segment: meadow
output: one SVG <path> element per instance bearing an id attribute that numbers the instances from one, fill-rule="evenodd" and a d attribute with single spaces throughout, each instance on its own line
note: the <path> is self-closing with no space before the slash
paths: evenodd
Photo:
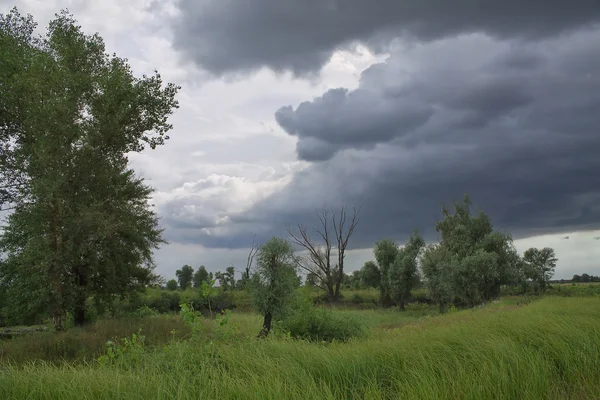
<path id="1" fill-rule="evenodd" d="M 451 311 L 439 316 L 433 307 L 422 304 L 411 304 L 406 311 L 339 307 L 328 311 L 344 319 L 360 321 L 363 334 L 345 342 L 323 342 L 292 339 L 288 336 L 275 334 L 263 340 L 255 339 L 261 325 L 261 316 L 249 312 L 232 312 L 225 324 L 203 317 L 193 331 L 178 315 L 159 315 L 98 321 L 84 328 L 75 328 L 59 334 L 43 332 L 0 342 L 0 398 L 21 399 L 195 399 L 199 398 L 262 399 L 582 399 L 600 398 L 600 298 L 596 296 L 560 296 L 528 297 L 506 296 L 498 300 L 472 309 Z M 67 347 L 85 343 L 91 346 L 66 355 L 67 361 L 57 361 L 60 351 L 43 350 L 44 343 L 51 348 L 61 342 Z M 106 358 L 105 338 L 129 337 L 111 356 Z M 136 334 L 141 329 L 144 341 Z"/>

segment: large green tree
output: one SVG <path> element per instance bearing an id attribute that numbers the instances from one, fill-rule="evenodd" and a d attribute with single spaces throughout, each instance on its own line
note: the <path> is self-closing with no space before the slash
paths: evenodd
<path id="1" fill-rule="evenodd" d="M 521 264 L 510 235 L 495 230 L 488 216 L 482 210 L 473 216 L 470 209 L 472 204 L 468 196 L 465 196 L 462 202 L 455 202 L 453 212 L 443 206 L 443 219 L 437 223 L 436 229 L 441 235 L 441 244 L 443 250 L 438 250 L 443 256 L 443 268 L 438 269 L 447 273 L 446 268 L 451 268 L 447 276 L 452 284 L 452 293 L 471 306 L 480 302 L 489 300 L 499 295 L 501 285 L 518 284 L 522 275 L 520 268 Z M 430 262 L 437 257 L 430 257 Z M 432 279 L 430 274 L 427 279 Z"/>
<path id="2" fill-rule="evenodd" d="M 91 296 L 100 310 L 116 296 L 123 296 L 141 289 L 154 280 L 152 251 L 164 242 L 155 214 L 149 206 L 152 190 L 129 168 L 127 154 L 163 144 L 171 127 L 167 118 L 178 106 L 175 96 L 179 88 L 171 83 L 164 86 L 160 75 L 135 77 L 125 59 L 107 55 L 100 35 L 86 35 L 68 12 L 61 12 L 50 23 L 45 37 L 34 37 L 35 23 L 31 17 L 22 17 L 16 8 L 0 18 L 0 87 L 3 95 L 0 104 L 0 133 L 3 145 L 0 156 L 0 174 L 3 178 L 3 202 L 9 202 L 14 208 L 0 242 L 0 251 L 8 256 L 0 266 L 0 277 L 6 287 L 13 315 L 22 317 L 50 313 L 57 328 L 61 329 L 66 311 L 72 312 L 77 324 L 85 322 L 85 301 Z"/>
<path id="3" fill-rule="evenodd" d="M 256 265 L 251 281 L 251 289 L 256 309 L 264 316 L 263 325 L 258 337 L 264 337 L 268 335 L 271 329 L 273 318 L 281 316 L 288 308 L 294 295 L 294 290 L 299 286 L 300 282 L 296 273 L 294 251 L 292 245 L 284 239 L 274 237 L 259 248 Z"/>

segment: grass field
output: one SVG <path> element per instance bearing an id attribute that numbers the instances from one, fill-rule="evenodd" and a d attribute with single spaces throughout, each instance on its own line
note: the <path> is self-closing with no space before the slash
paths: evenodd
<path id="1" fill-rule="evenodd" d="M 368 337 L 346 343 L 321 344 L 285 339 L 254 340 L 260 324 L 260 317 L 249 314 L 234 314 L 228 326 L 232 334 L 226 342 L 211 343 L 203 339 L 179 340 L 144 348 L 119 362 L 101 364 L 97 362 L 55 365 L 45 362 L 15 364 L 4 362 L 0 364 L 0 399 L 205 399 L 566 399 L 600 399 L 600 301 L 596 298 L 547 297 L 527 304 L 518 299 L 508 299 L 476 309 L 455 312 L 442 316 L 423 316 L 423 309 L 406 312 L 362 310 L 346 311 L 361 319 L 368 328 Z"/>

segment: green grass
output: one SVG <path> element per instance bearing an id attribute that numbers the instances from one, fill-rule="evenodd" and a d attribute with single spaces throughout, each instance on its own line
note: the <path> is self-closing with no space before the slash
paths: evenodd
<path id="1" fill-rule="evenodd" d="M 287 340 L 254 340 L 260 317 L 250 315 L 233 315 L 231 323 L 238 322 L 237 333 L 251 329 L 250 334 L 228 343 L 209 344 L 204 340 L 180 341 L 146 350 L 140 359 L 105 365 L 95 363 L 73 366 L 69 364 L 58 366 L 43 362 L 18 365 L 0 364 L 0 398 L 15 399 L 300 399 L 586 399 L 600 398 L 600 301 L 596 298 L 574 298 L 549 297 L 527 304 L 518 304 L 514 299 L 471 310 L 455 312 L 448 315 L 419 318 L 394 311 L 351 311 L 363 317 L 370 328 L 370 337 L 346 343 L 320 344 Z"/>
<path id="2" fill-rule="evenodd" d="M 82 328 L 73 328 L 61 333 L 47 332 L 38 332 L 16 337 L 10 340 L 0 340 L 0 362 L 24 363 L 30 361 L 51 361 L 49 362 L 92 360 L 104 353 L 106 349 L 106 341 L 126 337 L 141 330 L 146 337 L 146 342 L 150 345 L 159 345 L 167 343 L 173 338 L 185 339 L 191 337 L 191 330 L 177 317 L 160 315 L 150 317 L 121 319 L 101 320 Z M 175 335 L 170 332 L 176 330 Z"/>

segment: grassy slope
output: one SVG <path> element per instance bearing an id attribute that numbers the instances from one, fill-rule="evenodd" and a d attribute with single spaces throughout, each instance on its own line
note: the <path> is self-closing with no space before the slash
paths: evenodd
<path id="1" fill-rule="evenodd" d="M 177 342 L 144 355 L 140 361 L 117 366 L 100 365 L 56 367 L 42 362 L 18 367 L 0 366 L 0 398 L 21 399 L 29 398 L 70 399 L 114 398 L 141 399 L 157 398 L 290 399 L 406 398 L 411 399 L 559 399 L 568 398 L 583 399 L 600 398 L 600 302 L 595 298 L 546 298 L 526 306 L 508 305 L 463 311 L 440 317 L 426 318 L 394 327 L 388 316 L 369 318 L 374 333 L 370 338 L 347 344 L 320 345 L 298 342 L 241 340 L 233 344 L 210 346 L 201 342 Z M 252 328 L 259 320 L 249 316 L 239 321 L 241 329 Z"/>

